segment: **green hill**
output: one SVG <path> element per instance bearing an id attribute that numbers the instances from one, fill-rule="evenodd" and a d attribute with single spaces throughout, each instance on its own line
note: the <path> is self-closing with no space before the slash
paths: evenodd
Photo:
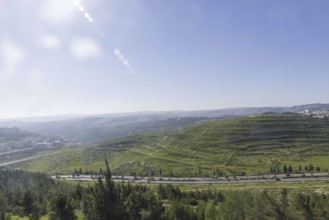
<path id="1" fill-rule="evenodd" d="M 242 117 L 233 119 L 213 121 L 170 132 L 154 133 L 128 137 L 90 147 L 78 147 L 69 149 L 65 153 L 59 154 L 55 157 L 45 157 L 32 162 L 28 165 L 29 169 L 40 171 L 72 173 L 75 168 L 85 170 L 98 171 L 103 165 L 105 156 L 109 159 L 112 170 L 115 174 L 132 175 L 136 173 L 140 175 L 167 175 L 182 176 L 226 175 L 259 174 L 269 173 L 272 166 L 282 169 L 284 164 L 290 165 L 297 171 L 300 164 L 303 169 L 311 163 L 315 167 L 319 166 L 322 171 L 326 171 L 329 166 L 329 121 L 325 120 L 290 114 L 265 114 L 260 116 L 248 117 Z"/>

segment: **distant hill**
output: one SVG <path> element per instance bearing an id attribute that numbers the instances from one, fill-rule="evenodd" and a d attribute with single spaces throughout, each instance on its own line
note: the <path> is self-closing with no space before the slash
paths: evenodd
<path id="1" fill-rule="evenodd" d="M 267 112 L 280 113 L 288 112 L 297 113 L 301 112 L 305 110 L 316 111 L 324 110 L 325 109 L 329 109 L 329 104 L 313 103 L 315 104 L 310 104 L 300 105 L 285 107 L 248 107 L 228 108 L 216 110 L 186 111 L 176 112 L 176 114 L 180 116 L 209 117 L 213 118 L 222 117 L 235 117 L 242 116 L 259 115 Z"/>
<path id="2" fill-rule="evenodd" d="M 23 131 L 15 127 L 13 128 L 0 127 L 0 138 L 4 141 L 17 141 L 30 137 L 35 137 L 40 136 L 36 134 L 31 132 L 25 131 Z"/>
<path id="3" fill-rule="evenodd" d="M 177 111 L 155 112 L 128 113 L 116 114 L 92 115 L 69 115 L 33 118 L 24 118 L 12 120 L 4 120 L 0 121 L 0 126 L 11 127 L 15 127 L 32 132 L 53 136 L 61 136 L 67 140 L 73 142 L 77 142 L 85 144 L 92 144 L 114 139 L 147 132 L 157 132 L 167 130 L 180 128 L 207 120 L 214 119 L 224 119 L 244 116 L 259 115 L 267 112 L 278 113 L 290 112 L 297 113 L 305 110 L 316 111 L 325 109 L 329 109 L 329 104 L 310 104 L 288 107 L 257 107 L 233 108 L 214 110 L 190 111 Z"/>
<path id="4" fill-rule="evenodd" d="M 168 118 L 160 116 L 147 115 L 145 116 L 108 117 L 95 117 L 75 119 L 60 121 L 39 123 L 27 125 L 21 125 L 24 129 L 45 135 L 56 136 L 61 136 L 70 141 L 86 144 L 96 143 L 141 133 L 152 132 L 156 132 L 180 128 L 206 120 L 206 118 L 196 117 L 172 118 Z"/>
<path id="5" fill-rule="evenodd" d="M 295 171 L 299 169 L 299 164 L 303 169 L 311 163 L 315 166 L 319 166 L 323 171 L 327 171 L 329 167 L 329 121 L 293 114 L 267 114 L 256 116 L 242 117 L 224 120 L 216 120 L 206 123 L 168 132 L 152 133 L 133 136 L 115 140 L 91 147 L 79 148 L 73 148 L 68 152 L 55 158 L 45 158 L 34 162 L 30 165 L 30 169 L 51 172 L 56 171 L 69 173 L 77 167 L 97 171 L 101 168 L 106 154 L 114 173 L 119 174 L 159 175 L 160 171 L 164 175 L 169 175 L 171 171 L 176 175 L 182 176 L 223 175 L 258 174 L 269 173 L 271 168 L 278 168 L 282 170 L 284 164 L 291 165 Z"/>
<path id="6" fill-rule="evenodd" d="M 41 135 L 34 133 L 26 131 L 21 130 L 15 127 L 13 128 L 0 127 L 0 153 L 3 152 L 22 149 L 32 147 L 34 143 L 36 143 L 44 139 Z"/>

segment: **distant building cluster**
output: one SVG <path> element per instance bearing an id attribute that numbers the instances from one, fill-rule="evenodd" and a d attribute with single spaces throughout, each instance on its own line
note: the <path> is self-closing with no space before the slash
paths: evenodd
<path id="1" fill-rule="evenodd" d="M 42 141 L 44 142 L 39 143 L 35 143 L 35 148 L 38 149 L 51 148 L 55 148 L 64 147 L 65 146 L 65 142 L 64 138 L 60 137 L 56 137 L 56 138 L 49 139 Z"/>
<path id="2" fill-rule="evenodd" d="M 308 116 L 316 118 L 328 119 L 329 117 L 329 110 L 326 109 L 322 110 L 313 111 L 306 109 L 303 111 L 299 113 L 306 116 Z"/>

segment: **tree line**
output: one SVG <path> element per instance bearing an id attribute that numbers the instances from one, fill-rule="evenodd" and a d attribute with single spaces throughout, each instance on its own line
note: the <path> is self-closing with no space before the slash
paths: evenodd
<path id="1" fill-rule="evenodd" d="M 295 173 L 312 172 L 320 172 L 321 170 L 320 166 L 316 166 L 316 167 L 312 164 L 307 165 L 303 167 L 302 165 L 299 165 L 297 169 L 295 169 L 292 165 L 288 165 L 284 164 L 281 170 L 280 167 L 276 166 L 271 166 L 270 171 L 270 173 L 274 174 L 285 173 L 289 173 L 289 174 L 294 172 Z"/>
<path id="2" fill-rule="evenodd" d="M 53 202 L 53 196 L 58 193 L 66 194 L 73 192 L 73 187 L 67 184 L 56 182 L 47 175 L 40 173 L 30 173 L 19 170 L 0 170 L 0 219 L 10 219 L 10 214 L 22 216 L 27 216 L 31 219 L 37 219 L 51 211 L 51 207 Z"/>

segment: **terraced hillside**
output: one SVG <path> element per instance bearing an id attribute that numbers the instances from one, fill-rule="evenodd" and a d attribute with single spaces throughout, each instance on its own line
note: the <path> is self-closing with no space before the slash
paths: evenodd
<path id="1" fill-rule="evenodd" d="M 40 171 L 72 173 L 75 168 L 79 169 L 81 167 L 83 171 L 88 170 L 98 171 L 102 167 L 105 155 L 109 160 L 112 169 L 116 174 L 131 175 L 136 173 L 140 175 L 160 175 L 187 176 L 220 175 L 261 174 L 269 173 L 272 166 L 282 169 L 284 164 L 291 165 L 295 172 L 301 166 L 302 170 L 311 163 L 315 167 L 319 166 L 322 171 L 326 171 L 329 166 L 329 121 L 291 114 L 267 114 L 259 116 L 247 117 L 216 121 L 168 132 L 146 134 L 124 138 L 95 146 L 80 148 L 73 148 L 55 157 L 45 157 L 32 162 L 28 165 L 29 169 Z"/>

